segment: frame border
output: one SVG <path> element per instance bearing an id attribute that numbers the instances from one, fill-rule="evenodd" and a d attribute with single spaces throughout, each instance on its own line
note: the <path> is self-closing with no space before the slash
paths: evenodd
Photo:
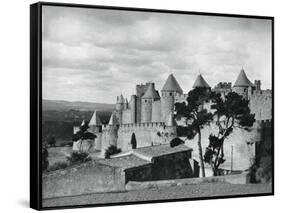
<path id="1" fill-rule="evenodd" d="M 193 201 L 219 199 L 266 196 L 274 195 L 275 176 L 274 169 L 274 144 L 275 140 L 274 131 L 274 87 L 274 20 L 274 16 L 245 15 L 241 14 L 216 13 L 206 12 L 185 11 L 177 10 L 158 9 L 138 8 L 113 6 L 67 3 L 41 2 L 30 4 L 30 207 L 37 210 L 69 209 L 78 208 L 109 206 L 131 205 L 140 204 L 163 203 L 170 202 Z M 164 199 L 143 201 L 123 202 L 96 204 L 75 205 L 67 206 L 45 207 L 42 206 L 42 151 L 42 145 L 40 142 L 42 134 L 42 6 L 69 7 L 95 9 L 103 9 L 127 11 L 145 12 L 164 13 L 179 14 L 194 15 L 209 16 L 224 17 L 241 18 L 262 19 L 271 20 L 271 49 L 272 59 L 271 61 L 272 77 L 271 81 L 272 85 L 272 136 L 273 140 L 272 147 L 272 163 L 273 167 L 272 176 L 272 193 L 267 193 L 253 194 L 233 195 L 206 197 L 183 198 L 177 199 Z"/>

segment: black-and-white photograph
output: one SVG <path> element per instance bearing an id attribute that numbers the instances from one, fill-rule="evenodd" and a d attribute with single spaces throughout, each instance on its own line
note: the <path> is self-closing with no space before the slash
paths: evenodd
<path id="1" fill-rule="evenodd" d="M 268 195 L 273 193 L 273 101 L 272 82 L 273 68 L 272 59 L 273 19 L 269 17 L 204 14 L 197 13 L 94 7 L 56 6 L 42 4 L 42 124 L 41 150 L 42 182 L 42 208 L 49 208 L 90 205 L 118 204 L 230 197 Z"/>

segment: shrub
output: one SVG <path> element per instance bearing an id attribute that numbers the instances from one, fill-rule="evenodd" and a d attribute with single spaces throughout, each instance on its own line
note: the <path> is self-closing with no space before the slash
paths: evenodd
<path id="1" fill-rule="evenodd" d="M 46 140 L 47 140 L 47 144 L 51 146 L 55 146 L 56 144 L 56 140 L 54 136 L 48 136 Z"/>
<path id="2" fill-rule="evenodd" d="M 170 143 L 170 147 L 172 147 L 172 148 L 179 145 L 184 144 L 184 141 L 179 138 L 175 138 L 171 140 Z"/>
<path id="3" fill-rule="evenodd" d="M 48 168 L 49 164 L 48 159 L 48 155 L 47 144 L 45 143 L 43 143 L 42 150 L 42 170 L 44 171 Z"/>
<path id="4" fill-rule="evenodd" d="M 68 160 L 70 164 L 77 164 L 86 162 L 91 160 L 92 159 L 89 155 L 89 153 L 80 151 L 73 151 L 70 156 L 67 156 L 67 160 Z"/>
<path id="5" fill-rule="evenodd" d="M 120 149 L 113 145 L 112 145 L 108 147 L 105 152 L 105 158 L 109 159 L 111 155 L 116 154 L 121 152 L 121 149 Z"/>
<path id="6" fill-rule="evenodd" d="M 256 160 L 254 164 L 251 166 L 249 174 L 250 176 L 250 182 L 253 183 L 266 183 L 271 182 L 272 178 L 272 157 L 270 156 L 264 156 L 266 157 L 262 157 L 259 161 Z"/>
<path id="7" fill-rule="evenodd" d="M 68 167 L 69 165 L 67 162 L 63 161 L 61 162 L 55 162 L 54 164 L 49 167 L 48 171 L 53 171 L 61 169 L 64 169 Z"/>

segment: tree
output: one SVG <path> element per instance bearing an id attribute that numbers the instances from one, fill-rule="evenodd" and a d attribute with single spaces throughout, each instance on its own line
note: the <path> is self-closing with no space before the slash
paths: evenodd
<path id="1" fill-rule="evenodd" d="M 85 125 L 80 126 L 80 127 L 79 131 L 74 134 L 73 133 L 72 140 L 73 141 L 75 142 L 80 141 L 80 151 L 82 151 L 81 148 L 82 150 L 82 145 L 85 140 L 95 140 L 96 136 L 97 137 L 96 135 L 92 133 L 87 131 L 89 127 L 87 123 L 83 124 Z M 90 150 L 93 145 L 92 143 L 90 147 L 89 145 L 88 151 Z"/>
<path id="2" fill-rule="evenodd" d="M 187 99 L 186 98 L 187 103 L 183 102 L 183 103 L 175 103 L 176 119 L 179 120 L 184 118 L 185 124 L 183 129 L 186 134 L 186 139 L 193 139 L 197 134 L 198 136 L 197 145 L 198 147 L 200 166 L 203 178 L 205 177 L 205 173 L 203 157 L 201 141 L 201 129 L 203 129 L 205 125 L 209 125 L 212 120 L 213 116 L 210 112 L 203 108 L 204 103 L 209 100 L 209 96 L 210 90 L 207 88 L 197 87 L 189 92 Z"/>
<path id="3" fill-rule="evenodd" d="M 106 149 L 105 154 L 105 158 L 108 159 L 109 159 L 111 155 L 117 154 L 121 152 L 122 150 L 121 149 L 116 147 L 117 146 L 111 145 Z"/>
<path id="4" fill-rule="evenodd" d="M 56 141 L 55 136 L 51 136 L 47 137 L 46 141 L 47 139 L 47 144 L 51 146 L 55 146 L 56 145 Z"/>
<path id="5" fill-rule="evenodd" d="M 214 111 L 214 117 L 215 123 L 218 127 L 218 131 L 217 134 L 210 134 L 209 139 L 209 144 L 205 151 L 204 160 L 207 163 L 212 167 L 214 177 L 218 175 L 219 166 L 225 162 L 224 153 L 224 142 L 226 138 L 230 136 L 234 129 L 237 128 L 243 129 L 249 131 L 255 121 L 255 115 L 250 113 L 249 101 L 245 99 L 237 93 L 233 92 L 228 93 L 223 99 L 220 94 L 212 92 L 210 97 L 213 103 L 211 107 Z"/>

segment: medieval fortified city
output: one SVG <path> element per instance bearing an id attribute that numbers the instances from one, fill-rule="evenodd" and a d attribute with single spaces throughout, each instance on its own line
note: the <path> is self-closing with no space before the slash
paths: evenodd
<path id="1" fill-rule="evenodd" d="M 263 29 L 267 24 L 260 21 L 213 17 L 207 20 L 202 16 L 182 16 L 149 13 L 138 16 L 134 12 L 110 11 L 82 12 L 78 9 L 53 10 L 45 8 L 43 23 L 43 106 L 42 195 L 44 207 L 128 202 L 222 196 L 261 194 L 272 192 L 272 150 L 273 140 L 271 76 L 268 63 L 263 63 L 263 59 L 270 61 L 266 54 L 268 36 Z M 176 35 L 169 28 L 175 31 L 182 30 L 182 34 Z M 140 33 L 139 29 L 147 30 L 145 35 Z M 125 18 L 127 13 L 132 20 Z M 243 66 L 237 63 L 243 60 Z M 73 16 L 76 20 L 71 22 Z"/>

